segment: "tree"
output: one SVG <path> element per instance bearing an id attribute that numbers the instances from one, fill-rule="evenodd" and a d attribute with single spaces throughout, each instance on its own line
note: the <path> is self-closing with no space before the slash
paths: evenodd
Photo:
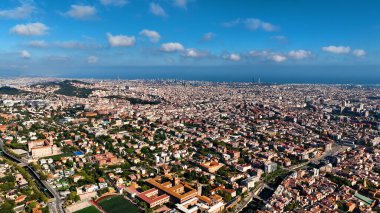
<path id="1" fill-rule="evenodd" d="M 285 206 L 284 210 L 287 211 L 294 211 L 297 206 L 297 203 L 296 202 L 292 202 L 290 203 L 286 206 Z"/>
<path id="2" fill-rule="evenodd" d="M 222 185 L 225 185 L 226 183 L 221 177 L 217 176 L 215 179 L 215 183 L 216 182 Z"/>
<path id="3" fill-rule="evenodd" d="M 5 213 L 14 213 L 15 211 L 13 209 L 15 206 L 14 202 L 7 200 L 3 202 L 0 206 L 0 212 Z"/>
<path id="4" fill-rule="evenodd" d="M 229 174 L 228 173 L 229 168 L 226 166 L 224 166 L 218 170 L 217 173 L 219 175 L 225 177 Z"/>
<path id="5" fill-rule="evenodd" d="M 144 186 L 141 186 L 142 191 L 146 191 L 149 190 L 150 187 L 146 185 L 142 185 Z"/>
<path id="6" fill-rule="evenodd" d="M 15 185 L 15 182 L 7 182 L 0 184 L 0 190 L 3 191 L 8 191 L 13 189 Z"/>
<path id="7" fill-rule="evenodd" d="M 76 192 L 70 192 L 70 194 L 69 194 L 67 199 L 70 200 L 74 201 L 75 202 L 79 201 L 80 199 L 80 198 L 77 194 Z"/>
<path id="8" fill-rule="evenodd" d="M 224 201 L 228 203 L 229 202 L 233 199 L 231 195 L 225 191 L 222 190 L 218 192 L 219 195 L 223 197 Z"/>
<path id="9" fill-rule="evenodd" d="M 210 191 L 212 188 L 210 185 L 204 185 L 206 186 L 202 186 L 202 194 L 206 195 L 207 197 L 209 195 Z"/>
<path id="10" fill-rule="evenodd" d="M 31 202 L 27 205 L 25 210 L 27 211 L 25 212 L 32 212 L 32 209 L 36 207 L 37 205 L 38 204 L 34 201 Z"/>

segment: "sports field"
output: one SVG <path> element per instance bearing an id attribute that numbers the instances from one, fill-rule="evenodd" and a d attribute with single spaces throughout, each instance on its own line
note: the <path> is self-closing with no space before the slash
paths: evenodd
<path id="1" fill-rule="evenodd" d="M 88 206 L 90 207 L 87 207 L 78 211 L 74 212 L 77 213 L 101 213 L 97 208 L 93 206 Z"/>
<path id="2" fill-rule="evenodd" d="M 134 213 L 139 213 L 139 212 L 138 208 L 131 203 L 126 199 L 121 196 L 112 196 L 114 197 L 106 198 L 98 202 L 98 205 L 102 207 L 104 211 L 105 211 L 108 213 L 119 213 L 123 212 Z"/>

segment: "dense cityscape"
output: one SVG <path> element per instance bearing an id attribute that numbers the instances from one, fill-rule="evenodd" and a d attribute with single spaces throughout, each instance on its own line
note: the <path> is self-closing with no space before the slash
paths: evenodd
<path id="1" fill-rule="evenodd" d="M 253 83 L 226 83 L 172 80 L 114 80 L 31 78 L 0 79 L 0 130 L 1 134 L 0 179 L 0 212 L 52 212 L 56 213 L 71 212 L 85 213 L 148 212 L 192 213 L 201 212 L 213 213 L 226 212 L 380 212 L 380 88 L 376 86 L 346 85 L 273 84 Z"/>
<path id="2" fill-rule="evenodd" d="M 372 0 L 349 1 L 345 0 L 0 0 L 0 213 L 283 213 L 380 213 L 380 1 Z"/>

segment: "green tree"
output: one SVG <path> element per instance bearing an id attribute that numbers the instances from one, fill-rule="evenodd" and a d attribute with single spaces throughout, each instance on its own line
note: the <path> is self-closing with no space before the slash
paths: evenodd
<path id="1" fill-rule="evenodd" d="M 15 206 L 14 202 L 7 200 L 5 200 L 0 206 L 0 212 L 5 213 L 14 213 L 15 211 L 13 209 Z"/>

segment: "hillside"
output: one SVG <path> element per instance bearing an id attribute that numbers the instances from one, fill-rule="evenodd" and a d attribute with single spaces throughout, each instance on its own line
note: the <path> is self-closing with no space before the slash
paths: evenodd
<path id="1" fill-rule="evenodd" d="M 156 105 L 161 103 L 161 101 L 159 100 L 145 100 L 137 98 L 130 97 L 126 97 L 114 95 L 112 96 L 108 96 L 105 98 L 114 99 L 123 99 L 129 101 L 131 104 L 136 105 L 134 104 L 147 105 Z"/>
<path id="2" fill-rule="evenodd" d="M 83 88 L 72 85 L 74 84 L 78 84 L 89 85 L 89 83 L 77 80 L 63 80 L 65 81 L 57 82 L 51 82 L 41 83 L 33 85 L 33 87 L 42 87 L 57 86 L 61 87 L 54 93 L 57 94 L 69 96 L 75 96 L 81 98 L 86 98 L 92 93 L 93 89 Z"/>
<path id="3" fill-rule="evenodd" d="M 93 89 L 82 88 L 74 86 L 72 83 L 83 83 L 80 81 L 72 81 L 66 80 L 57 84 L 60 86 L 60 89 L 54 92 L 57 94 L 59 94 L 69 96 L 75 96 L 81 98 L 86 98 L 92 93 Z M 88 84 L 86 83 L 82 82 L 85 84 Z"/>
<path id="4" fill-rule="evenodd" d="M 2 86 L 4 87 L 0 87 L 0 94 L 13 95 L 18 95 L 24 93 L 25 93 L 25 91 L 19 90 L 19 89 L 7 86 Z"/>

